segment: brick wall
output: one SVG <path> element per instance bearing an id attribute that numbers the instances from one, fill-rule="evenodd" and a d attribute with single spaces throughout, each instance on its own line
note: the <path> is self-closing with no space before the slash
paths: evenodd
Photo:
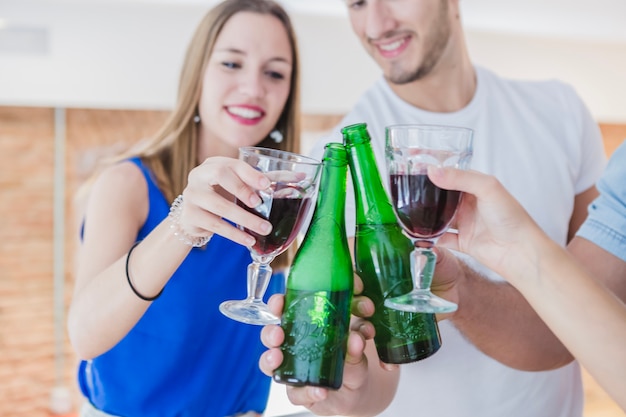
<path id="1" fill-rule="evenodd" d="M 615 124 L 603 123 L 599 125 L 603 136 L 606 154 L 610 156 L 615 149 L 624 141 L 626 140 L 626 124 Z"/>
<path id="2" fill-rule="evenodd" d="M 0 284 L 0 417 L 33 417 L 48 416 L 51 390 L 58 383 L 70 388 L 76 404 L 78 400 L 75 379 L 76 360 L 66 336 L 62 348 L 65 369 L 58 373 L 55 358 L 55 344 L 53 274 L 54 110 L 47 108 L 22 108 L 0 107 Z M 76 242 L 76 226 L 73 197 L 79 184 L 92 170 L 98 157 L 118 151 L 136 140 L 154 132 L 165 116 L 163 112 L 84 110 L 69 109 L 67 113 L 66 172 L 65 306 L 70 302 L 73 279 L 73 254 Z M 62 330 L 65 335 L 65 322 Z"/>
<path id="3" fill-rule="evenodd" d="M 18 109 L 4 109 L 0 121 L 0 244 L 0 416 L 42 415 L 35 411 L 45 408 L 47 391 L 54 382 L 54 338 L 52 318 L 52 224 L 53 112 L 49 109 L 34 109 L 26 113 Z M 31 123 L 32 118 L 37 119 L 37 123 Z"/>
<path id="4" fill-rule="evenodd" d="M 75 381 L 76 358 L 65 335 L 62 348 L 63 371 L 57 375 L 54 305 L 53 271 L 54 145 L 54 110 L 49 108 L 0 107 L 0 260 L 0 417 L 40 417 L 49 415 L 50 395 L 54 386 L 60 384 L 70 388 L 76 407 L 80 400 Z M 76 190 L 88 178 L 100 158 L 115 154 L 141 139 L 154 133 L 168 113 L 160 111 L 133 111 L 68 109 L 66 113 L 65 186 L 65 286 L 64 297 L 66 309 L 63 313 L 65 318 L 72 292 L 74 255 L 77 242 Z M 313 116 L 305 120 L 304 126 L 311 131 L 329 129 L 338 118 Z M 65 323 L 61 323 L 64 336 Z"/>
<path id="5" fill-rule="evenodd" d="M 66 336 L 63 344 L 64 366 L 58 382 L 55 359 L 55 334 L 53 306 L 53 226 L 54 110 L 47 108 L 28 108 L 0 107 L 0 404 L 0 417 L 43 417 L 49 415 L 49 399 L 52 388 L 59 382 L 71 389 L 77 406 L 79 398 L 75 381 L 75 369 L 76 361 Z M 67 308 L 71 295 L 73 279 L 74 251 L 76 243 L 76 216 L 74 212 L 74 196 L 78 186 L 90 173 L 99 157 L 117 152 L 139 139 L 153 133 L 167 115 L 162 111 L 125 111 L 68 109 L 67 113 L 66 174 L 65 304 Z M 303 125 L 311 135 L 328 129 L 338 121 L 337 116 L 306 116 Z M 607 154 L 611 152 L 626 136 L 626 125 L 603 125 Z"/>

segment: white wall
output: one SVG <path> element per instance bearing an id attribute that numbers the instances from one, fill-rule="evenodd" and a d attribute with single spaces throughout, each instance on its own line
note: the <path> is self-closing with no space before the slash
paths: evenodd
<path id="1" fill-rule="evenodd" d="M 178 70 L 185 47 L 195 24 L 200 18 L 197 8 L 164 6 L 148 8 L 143 5 L 125 5 L 118 3 L 85 5 L 73 3 L 65 4 L 34 0 L 3 0 L 0 4 L 0 17 L 5 18 L 10 26 L 41 27 L 48 29 L 48 53 L 42 56 L 14 53 L 0 53 L 0 104 L 53 105 L 72 107 L 139 108 L 158 109 L 171 107 L 175 96 Z"/>
<path id="2" fill-rule="evenodd" d="M 166 109 L 171 107 L 175 97 L 179 66 L 189 37 L 206 8 L 198 2 L 183 2 L 177 5 L 166 2 L 149 2 L 46 0 L 0 0 L 0 16 L 10 27 L 33 27 L 47 30 L 48 37 L 47 54 L 37 55 L 2 51 L 2 32 L 0 32 L 0 105 L 17 105 L 146 109 Z M 626 122 L 626 38 L 616 35 L 614 41 L 605 36 L 598 40 L 588 41 L 571 38 L 531 37 L 509 33 L 503 28 L 493 27 L 488 31 L 477 28 L 474 17 L 468 31 L 468 41 L 475 62 L 493 69 L 502 75 L 520 78 L 560 78 L 574 85 L 599 121 Z M 343 113 L 348 111 L 359 95 L 378 75 L 377 67 L 363 51 L 344 16 L 304 15 L 296 11 L 292 14 L 301 45 L 303 68 L 303 110 L 308 113 Z M 477 6 L 480 2 L 473 0 L 467 6 Z"/>
<path id="3" fill-rule="evenodd" d="M 626 40 L 621 42 L 591 41 L 575 39 L 541 38 L 507 34 L 500 34 L 472 31 L 468 31 L 468 40 L 471 55 L 476 63 L 488 67 L 500 74 L 515 78 L 531 79 L 556 78 L 572 84 L 584 100 L 596 118 L 603 122 L 626 122 Z"/>
<path id="4" fill-rule="evenodd" d="M 40 55 L 0 51 L 0 105 L 41 105 L 46 106 L 168 109 L 174 104 L 179 69 L 188 40 L 206 9 L 196 5 L 157 4 L 149 7 L 143 3 L 101 3 L 51 2 L 43 0 L 2 0 L 0 4 L 0 17 L 14 27 L 46 28 L 48 35 L 48 53 Z M 301 43 L 304 81 L 302 88 L 304 110 L 310 113 L 341 113 L 347 110 L 362 90 L 376 76 L 375 67 L 361 50 L 344 19 L 335 17 L 325 18 L 319 16 L 305 17 L 297 14 L 293 19 Z M 369 65 L 369 71 L 354 72 L 345 62 L 361 67 Z M 338 87 L 337 80 L 352 80 Z M 354 51 L 354 59 L 348 59 L 346 55 Z"/>

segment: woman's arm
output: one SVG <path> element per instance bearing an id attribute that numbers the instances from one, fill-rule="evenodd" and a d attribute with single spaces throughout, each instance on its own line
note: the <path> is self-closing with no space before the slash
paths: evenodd
<path id="1" fill-rule="evenodd" d="M 89 359 L 107 351 L 123 338 L 137 322 L 151 304 L 137 297 L 129 287 L 125 273 L 125 264 L 128 251 L 135 241 L 138 231 L 146 218 L 148 210 L 148 192 L 146 183 L 139 169 L 133 163 L 122 163 L 106 169 L 93 186 L 86 209 L 83 241 L 79 248 L 75 288 L 68 316 L 68 327 L 70 339 L 79 357 Z M 136 247 L 130 260 L 129 269 L 133 284 L 138 291 L 147 296 L 155 295 L 164 287 L 167 281 L 191 249 L 174 238 L 168 224 L 164 222 Z"/>
<path id="2" fill-rule="evenodd" d="M 449 169 L 434 169 L 428 172 L 434 183 L 443 188 L 459 190 L 467 193 L 457 215 L 458 236 L 447 235 L 440 243 L 469 254 L 504 277 L 520 291 L 548 326 L 570 351 L 620 405 L 626 410 L 626 356 L 623 351 L 626 344 L 626 306 L 615 295 L 593 278 L 579 262 L 545 235 L 525 211 L 495 178 L 475 172 Z M 623 279 L 626 268 L 618 257 L 588 260 L 601 263 L 622 276 L 612 280 Z"/>
<path id="3" fill-rule="evenodd" d="M 106 169 L 96 181 L 90 194 L 86 210 L 83 241 L 78 253 L 76 283 L 68 317 L 68 327 L 70 339 L 79 357 L 87 359 L 100 355 L 115 345 L 134 327 L 151 303 L 140 298 L 131 290 L 126 275 L 126 264 L 129 251 L 147 217 L 149 205 L 147 184 L 139 168 L 130 162 L 123 162 Z M 208 160 L 190 172 L 188 184 L 183 193 L 184 197 L 179 225 L 186 234 L 200 236 L 216 233 L 243 245 L 253 245 L 254 238 L 228 223 L 225 218 L 263 235 L 270 232 L 272 224 L 234 204 L 235 196 L 253 207 L 261 201 L 254 190 L 267 188 L 269 181 L 264 175 L 243 162 L 229 158 L 215 157 Z M 191 248 L 180 241 L 171 228 L 169 219 L 164 219 L 133 251 L 129 263 L 129 273 L 132 284 L 140 294 L 150 297 L 160 292 L 188 254 Z"/>

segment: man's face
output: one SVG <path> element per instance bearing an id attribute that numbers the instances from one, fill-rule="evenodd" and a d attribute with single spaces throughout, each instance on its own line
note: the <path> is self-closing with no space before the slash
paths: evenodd
<path id="1" fill-rule="evenodd" d="M 440 59 L 449 41 L 451 32 L 449 0 L 346 0 L 353 30 L 369 53 L 379 65 L 388 81 L 395 84 L 404 84 L 418 80 L 431 72 Z"/>

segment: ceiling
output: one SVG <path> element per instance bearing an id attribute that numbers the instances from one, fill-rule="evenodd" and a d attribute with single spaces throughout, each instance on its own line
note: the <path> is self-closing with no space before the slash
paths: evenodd
<path id="1" fill-rule="evenodd" d="M 495 30 L 499 31 L 541 36 L 552 36 L 590 40 L 615 41 L 626 42 L 626 26 L 623 22 L 626 18 L 626 1 L 621 0 L 460 0 L 466 26 L 475 29 Z"/>
<path id="2" fill-rule="evenodd" d="M 556 36 L 570 38 L 580 38 L 605 41 L 609 40 L 626 41 L 626 0 L 460 0 L 465 27 L 476 30 L 497 31 L 540 36 Z M 335 16 L 347 16 L 345 0 L 278 0 L 290 11 L 300 14 Z M 150 3 L 157 4 L 204 5 L 217 3 L 219 0 L 72 0 L 74 1 L 89 2 Z M 73 1 L 71 0 L 49 0 L 52 1 Z"/>
<path id="3" fill-rule="evenodd" d="M 175 98 L 179 66 L 191 32 L 205 11 L 219 0 L 0 0 L 0 105 L 31 105 L 112 108 L 171 108 Z M 509 78 L 538 79 L 557 78 L 574 86 L 597 118 L 606 121 L 626 121 L 626 0 L 459 0 L 472 61 Z M 361 94 L 380 74 L 380 70 L 363 50 L 346 21 L 347 15 L 345 0 L 279 0 L 292 15 L 300 46 L 303 76 L 302 85 L 303 110 L 309 113 L 342 114 L 349 110 Z M 426 1 L 422 0 L 381 0 L 386 1 Z"/>

